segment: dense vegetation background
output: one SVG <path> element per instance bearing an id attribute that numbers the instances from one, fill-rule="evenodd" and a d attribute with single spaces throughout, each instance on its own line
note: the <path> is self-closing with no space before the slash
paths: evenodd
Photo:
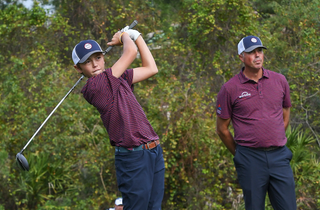
<path id="1" fill-rule="evenodd" d="M 320 40 L 320 1 L 313 0 L 144 0 L 38 0 L 30 10 L 15 0 L 0 0 L 0 62 L 1 66 L 0 83 L 0 209 L 105 209 L 113 206 L 114 199 L 120 195 L 117 189 L 114 165 L 114 149 L 110 146 L 107 134 L 96 110 L 83 99 L 80 91 L 85 82 L 81 82 L 54 114 L 24 152 L 32 170 L 28 172 L 20 171 L 15 162 L 15 156 L 22 148 L 57 104 L 80 77 L 73 68 L 71 52 L 75 44 L 84 39 L 96 39 L 105 50 L 106 43 L 116 31 L 136 19 L 139 23 L 136 27 L 143 35 L 150 47 L 160 70 L 157 75 L 135 87 L 135 93 L 162 142 L 166 166 L 166 188 L 162 209 L 244 209 L 241 190 L 237 182 L 232 157 L 215 134 L 215 99 L 221 85 L 240 71 L 241 63 L 237 55 L 237 44 L 242 37 L 253 34 L 259 36 L 268 48 L 265 52 L 265 68 L 284 74 L 290 84 L 292 101 L 291 126 L 287 131 L 288 145 L 294 155 L 291 164 L 295 175 L 298 209 L 320 209 L 319 142 L 320 135 L 319 52 Z M 116 61 L 122 52 L 118 46 L 106 55 L 107 67 Z M 49 11 L 44 10 L 42 5 L 51 5 L 53 9 Z M 141 65 L 138 57 L 131 67 Z M 270 203 L 266 199 L 266 209 L 272 209 Z"/>

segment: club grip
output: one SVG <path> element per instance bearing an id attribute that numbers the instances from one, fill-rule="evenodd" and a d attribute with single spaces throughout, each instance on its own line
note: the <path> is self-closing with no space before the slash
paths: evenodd
<path id="1" fill-rule="evenodd" d="M 129 25 L 129 29 L 131 29 L 137 25 L 138 24 L 137 20 L 135 20 Z"/>
<path id="2" fill-rule="evenodd" d="M 131 29 L 137 25 L 139 23 L 137 22 L 139 21 L 135 20 L 129 25 L 129 29 Z M 105 50 L 104 54 L 108 53 L 112 48 L 114 46 L 110 46 Z"/>

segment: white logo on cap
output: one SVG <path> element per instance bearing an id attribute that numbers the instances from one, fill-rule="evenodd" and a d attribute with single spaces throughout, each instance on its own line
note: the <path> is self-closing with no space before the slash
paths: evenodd
<path id="1" fill-rule="evenodd" d="M 92 48 L 92 45 L 90 43 L 86 43 L 84 46 L 85 49 L 89 49 L 88 50 Z"/>
<path id="2" fill-rule="evenodd" d="M 257 39 L 256 38 L 252 38 L 251 41 L 251 42 L 256 43 L 257 41 Z"/>

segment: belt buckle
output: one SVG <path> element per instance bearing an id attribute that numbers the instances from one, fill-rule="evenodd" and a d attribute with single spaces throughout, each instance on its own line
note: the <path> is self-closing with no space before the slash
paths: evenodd
<path id="1" fill-rule="evenodd" d="M 150 149 L 149 144 L 150 144 L 154 141 L 151 141 L 146 143 L 147 146 L 146 146 L 149 151 Z"/>

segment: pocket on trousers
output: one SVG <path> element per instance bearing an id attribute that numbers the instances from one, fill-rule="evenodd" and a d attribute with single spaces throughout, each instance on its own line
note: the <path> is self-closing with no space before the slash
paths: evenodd
<path id="1" fill-rule="evenodd" d="M 293 154 L 291 150 L 286 146 L 285 146 L 288 156 L 289 161 L 291 161 L 293 156 Z"/>
<path id="2" fill-rule="evenodd" d="M 143 160 L 144 156 L 144 151 L 142 150 L 140 151 L 135 151 L 127 153 L 117 153 L 115 156 L 115 163 L 116 167 L 121 169 L 122 170 L 134 170 L 141 167 L 141 161 Z"/>
<path id="3" fill-rule="evenodd" d="M 234 154 L 233 161 L 236 166 L 236 163 L 239 163 L 238 158 L 239 154 L 238 156 L 239 152 L 239 146 L 236 145 L 235 156 Z"/>

